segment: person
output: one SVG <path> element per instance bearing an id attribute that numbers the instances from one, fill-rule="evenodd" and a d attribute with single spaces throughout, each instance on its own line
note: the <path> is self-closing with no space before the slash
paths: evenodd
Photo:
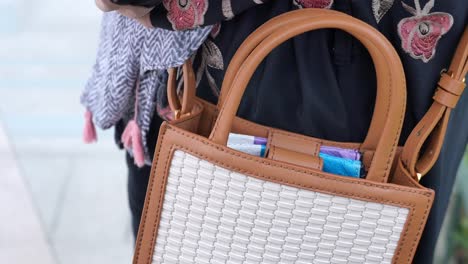
<path id="1" fill-rule="evenodd" d="M 122 14 L 128 14 L 147 27 L 178 31 L 184 31 L 211 25 L 211 32 L 194 56 L 194 69 L 198 77 L 197 95 L 211 102 L 216 102 L 227 66 L 238 48 L 246 37 L 266 21 L 282 13 L 301 8 L 317 8 L 332 9 L 354 16 L 376 28 L 390 40 L 399 54 L 405 70 L 408 91 L 407 108 L 400 144 L 403 144 L 411 131 L 429 108 L 441 70 L 448 66 L 468 19 L 468 2 L 455 0 L 384 0 L 362 1 L 304 0 L 165 0 L 99 1 L 110 10 L 121 9 Z M 372 60 L 364 47 L 347 33 L 338 30 L 328 29 L 305 33 L 283 44 L 277 48 L 260 64 L 245 93 L 238 113 L 240 117 L 262 124 L 315 137 L 338 141 L 362 142 L 369 127 L 374 103 L 376 82 Z M 432 263 L 434 250 L 447 207 L 458 167 L 468 141 L 468 122 L 464 122 L 468 114 L 468 96 L 465 92 L 452 114 L 444 145 L 437 163 L 421 182 L 425 186 L 435 190 L 436 198 L 413 263 Z M 151 168 L 148 164 L 141 167 L 135 165 L 133 156 L 127 153 L 129 203 L 133 219 L 133 231 L 137 234 Z M 151 158 L 154 151 L 159 127 L 163 121 L 160 114 L 152 117 L 146 140 Z M 116 139 L 120 140 L 126 123 L 122 120 L 116 127 Z M 139 7 L 138 12 L 127 12 L 135 7 Z"/>

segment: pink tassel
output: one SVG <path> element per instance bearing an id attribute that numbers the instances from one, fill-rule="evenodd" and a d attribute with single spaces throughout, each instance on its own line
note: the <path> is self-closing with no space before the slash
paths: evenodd
<path id="1" fill-rule="evenodd" d="M 97 141 L 97 136 L 96 131 L 92 118 L 92 114 L 88 109 L 85 113 L 85 121 L 83 135 L 83 141 L 88 144 L 92 143 L 96 141 Z"/>
<path id="2" fill-rule="evenodd" d="M 138 167 L 143 167 L 145 164 L 144 152 L 142 144 L 141 134 L 140 129 L 137 124 L 135 120 L 131 120 L 128 124 L 123 133 L 122 136 L 121 140 L 125 147 L 125 148 L 130 149 L 132 150 L 135 163 Z"/>

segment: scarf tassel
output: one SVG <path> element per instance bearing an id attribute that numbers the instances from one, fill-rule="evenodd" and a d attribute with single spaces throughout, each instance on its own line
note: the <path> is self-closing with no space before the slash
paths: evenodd
<path id="1" fill-rule="evenodd" d="M 141 168 L 145 165 L 144 151 L 143 148 L 140 128 L 135 120 L 131 120 L 128 124 L 123 133 L 121 140 L 127 150 L 132 150 L 134 159 L 136 165 Z"/>
<path id="2" fill-rule="evenodd" d="M 83 141 L 88 144 L 92 143 L 97 141 L 97 135 L 95 127 L 93 121 L 92 113 L 88 110 L 85 113 L 85 121 L 83 133 Z"/>

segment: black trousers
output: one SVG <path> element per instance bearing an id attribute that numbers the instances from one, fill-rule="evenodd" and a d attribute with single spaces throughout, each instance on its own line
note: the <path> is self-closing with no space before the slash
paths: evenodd
<path id="1" fill-rule="evenodd" d="M 128 199 L 131 212 L 132 220 L 131 218 L 132 229 L 135 239 L 136 239 L 145 199 L 146 191 L 150 174 L 151 166 L 144 166 L 143 168 L 139 168 L 135 165 L 132 157 L 127 153 L 126 155 L 126 159 L 128 170 L 128 186 L 127 184 L 129 200 Z"/>

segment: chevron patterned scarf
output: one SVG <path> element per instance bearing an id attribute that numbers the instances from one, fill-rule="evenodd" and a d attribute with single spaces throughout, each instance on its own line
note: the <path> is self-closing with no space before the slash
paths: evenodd
<path id="1" fill-rule="evenodd" d="M 134 20 L 121 15 L 116 12 L 108 12 L 103 15 L 100 38 L 96 62 L 93 68 L 92 74 L 86 85 L 81 97 L 81 103 L 86 107 L 84 137 L 85 142 L 90 143 L 97 140 L 94 124 L 103 129 L 107 129 L 113 126 L 120 120 L 128 121 L 128 125 L 122 136 L 122 142 L 128 151 L 134 156 L 135 162 L 140 167 L 151 162 L 146 140 L 150 125 L 155 109 L 163 109 L 166 95 L 167 68 L 177 67 L 183 64 L 185 60 L 195 53 L 211 31 L 211 26 L 187 31 L 172 31 L 161 29 L 147 29 Z"/>

